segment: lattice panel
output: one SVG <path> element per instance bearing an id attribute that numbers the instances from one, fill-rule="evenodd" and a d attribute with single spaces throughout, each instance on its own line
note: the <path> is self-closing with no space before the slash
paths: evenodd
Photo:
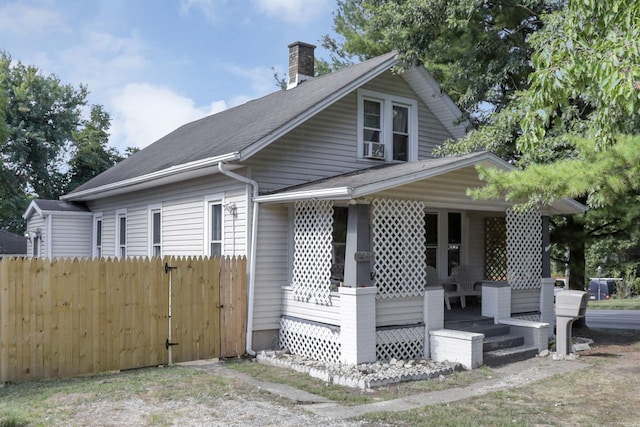
<path id="1" fill-rule="evenodd" d="M 376 357 L 378 361 L 388 361 L 393 358 L 400 360 L 417 359 L 423 357 L 424 351 L 424 326 L 390 329 L 380 330 L 376 332 Z"/>
<path id="2" fill-rule="evenodd" d="M 540 314 L 532 313 L 530 314 L 512 314 L 511 318 L 516 318 L 518 319 L 532 321 L 539 322 L 540 320 Z"/>
<path id="3" fill-rule="evenodd" d="M 301 301 L 308 301 L 326 305 L 330 305 L 332 246 L 333 214 L 332 201 L 317 201 L 311 200 L 298 202 L 295 205 L 294 234 L 293 293 L 294 299 Z"/>
<path id="4" fill-rule="evenodd" d="M 318 325 L 282 318 L 280 322 L 280 344 L 281 348 L 286 348 L 293 354 L 300 355 L 315 360 L 331 363 L 340 363 L 341 359 L 341 348 L 339 340 L 339 331 Z"/>
<path id="5" fill-rule="evenodd" d="M 391 298 L 417 296 L 423 295 L 426 284 L 426 271 L 424 221 L 424 204 L 419 201 L 377 199 L 372 202 L 372 233 L 374 257 L 374 268 L 375 276 L 374 283 L 378 290 L 377 298 Z"/>
<path id="6" fill-rule="evenodd" d="M 523 212 L 508 210 L 506 218 L 507 234 L 507 279 L 512 288 L 537 288 L 541 287 L 542 265 L 542 214 L 536 210 L 530 210 Z"/>
<path id="7" fill-rule="evenodd" d="M 487 217 L 485 220 L 485 272 L 484 276 L 486 280 L 501 281 L 507 281 L 507 234 L 506 221 L 504 217 Z"/>

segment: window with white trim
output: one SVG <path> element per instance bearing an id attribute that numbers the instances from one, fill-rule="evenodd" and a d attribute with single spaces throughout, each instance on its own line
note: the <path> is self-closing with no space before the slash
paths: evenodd
<path id="1" fill-rule="evenodd" d="M 102 236 L 103 228 L 103 218 L 102 213 L 96 213 L 93 217 L 93 257 L 98 258 L 102 257 L 103 235 Z"/>
<path id="2" fill-rule="evenodd" d="M 449 275 L 454 267 L 463 264 L 466 258 L 464 232 L 464 217 L 461 212 L 447 211 L 441 211 L 437 212 L 426 212 L 424 217 L 426 250 L 426 260 L 427 264 Z"/>
<path id="3" fill-rule="evenodd" d="M 116 211 L 116 257 L 127 257 L 127 214 L 126 209 Z"/>
<path id="4" fill-rule="evenodd" d="M 358 158 L 386 161 L 417 161 L 418 147 L 418 136 L 417 101 L 410 99 L 362 89 L 358 93 Z"/>
<path id="5" fill-rule="evenodd" d="M 149 257 L 162 257 L 162 220 L 161 205 L 154 205 L 149 207 Z"/>
<path id="6" fill-rule="evenodd" d="M 223 255 L 224 217 L 223 201 L 222 194 L 205 197 L 204 201 L 205 219 L 204 251 L 210 257 Z"/>

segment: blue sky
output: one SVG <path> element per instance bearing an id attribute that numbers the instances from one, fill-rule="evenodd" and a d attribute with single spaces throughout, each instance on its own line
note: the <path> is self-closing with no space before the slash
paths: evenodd
<path id="1" fill-rule="evenodd" d="M 15 61 L 37 66 L 45 75 L 56 74 L 62 82 L 77 86 L 81 83 L 89 86 L 89 104 L 103 104 L 112 117 L 111 144 L 121 150 L 128 146 L 144 147 L 182 124 L 245 102 L 276 90 L 272 67 L 281 75 L 287 74 L 288 58 L 287 44 L 299 40 L 317 45 L 316 56 L 328 59 L 328 53 L 321 48 L 319 41 L 324 34 L 331 33 L 336 0 L 21 0 L 0 0 L 0 49 L 9 53 Z"/>

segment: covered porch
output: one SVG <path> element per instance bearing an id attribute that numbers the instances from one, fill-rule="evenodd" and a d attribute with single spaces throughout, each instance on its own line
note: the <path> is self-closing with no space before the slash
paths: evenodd
<path id="1" fill-rule="evenodd" d="M 477 351 L 483 344 L 483 334 L 445 329 L 445 320 L 460 309 L 454 297 L 455 310 L 446 310 L 447 287 L 460 279 L 454 275 L 456 267 L 463 266 L 478 289 L 478 296 L 462 293 L 456 298 L 477 299 L 480 306 L 470 304 L 460 311 L 476 311 L 497 323 L 509 322 L 536 330 L 538 344 L 542 345 L 541 333 L 550 334 L 549 322 L 553 322 L 553 282 L 543 278 L 550 276 L 548 254 L 548 214 L 580 212 L 581 206 L 565 200 L 543 210 L 515 212 L 505 201 L 474 201 L 467 194 L 467 189 L 480 186 L 475 166 L 479 164 L 492 167 L 509 168 L 502 160 L 488 153 L 477 154 L 394 165 L 339 176 L 259 198 L 260 203 L 288 203 L 291 207 L 293 258 L 290 284 L 283 286 L 280 346 L 307 357 L 334 363 L 358 364 L 377 360 L 431 358 L 435 360 L 459 361 L 469 368 L 478 367 Z M 428 268 L 435 270 L 437 275 L 428 274 Z"/>

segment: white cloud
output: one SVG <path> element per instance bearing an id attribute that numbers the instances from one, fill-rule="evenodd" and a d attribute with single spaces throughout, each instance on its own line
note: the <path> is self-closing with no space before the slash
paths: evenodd
<path id="1" fill-rule="evenodd" d="M 72 31 L 65 22 L 64 15 L 58 11 L 41 7 L 31 7 L 20 2 L 13 2 L 0 7 L 0 34 L 4 34 L 12 37 L 23 37 L 32 38 L 50 34 L 56 32 L 62 32 L 67 33 Z"/>
<path id="2" fill-rule="evenodd" d="M 225 101 L 216 101 L 207 106 L 197 108 L 193 100 L 175 93 L 169 89 L 142 83 L 130 83 L 117 92 L 110 102 L 110 109 L 112 116 L 112 123 L 110 144 L 121 150 L 129 146 L 133 146 L 142 148 L 153 142 L 184 124 L 211 114 L 219 112 L 227 108 Z"/>
<path id="3" fill-rule="evenodd" d="M 203 14 L 210 22 L 218 21 L 221 10 L 220 6 L 226 4 L 228 0 L 180 0 L 180 13 L 183 15 L 189 14 L 193 10 Z"/>
<path id="4" fill-rule="evenodd" d="M 97 92 L 118 86 L 128 81 L 137 73 L 142 71 L 149 63 L 145 56 L 146 46 L 135 33 L 128 37 L 119 37 L 106 33 L 87 31 L 82 36 L 82 42 L 59 53 L 59 61 L 65 65 L 72 80 L 87 84 L 90 90 Z"/>
<path id="5" fill-rule="evenodd" d="M 331 5 L 329 0 L 252 0 L 258 10 L 267 15 L 291 23 L 301 26 L 305 25 L 318 16 L 330 10 Z"/>
<path id="6" fill-rule="evenodd" d="M 227 65 L 226 67 L 228 71 L 237 76 L 243 77 L 247 82 L 247 87 L 251 89 L 253 95 L 244 101 L 274 92 L 278 90 L 274 76 L 274 70 L 268 67 L 245 68 L 237 65 Z M 280 67 L 275 67 L 275 71 L 281 76 L 284 74 Z"/>

